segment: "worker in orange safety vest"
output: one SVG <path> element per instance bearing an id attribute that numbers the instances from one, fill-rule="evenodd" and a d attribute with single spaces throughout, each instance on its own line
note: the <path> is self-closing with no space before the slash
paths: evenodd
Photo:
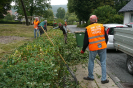
<path id="1" fill-rule="evenodd" d="M 35 18 L 33 25 L 34 23 L 34 38 L 39 37 L 39 30 L 38 26 L 40 22 L 39 23 L 38 18 Z M 37 37 L 36 35 L 37 32 Z"/>
<path id="2" fill-rule="evenodd" d="M 98 18 L 97 17 L 96 15 L 91 15 L 89 21 L 90 19 L 90 23 L 92 23 L 88 26 L 86 28 L 84 39 L 84 43 L 83 47 L 81 51 L 82 55 L 84 53 L 88 45 L 89 51 L 89 57 L 88 68 L 88 72 L 89 72 L 87 77 L 85 77 L 82 79 L 89 80 L 94 80 L 93 70 L 94 66 L 94 61 L 97 54 L 97 52 L 100 57 L 100 59 L 102 71 L 101 83 L 104 84 L 109 82 L 109 81 L 106 77 L 106 51 L 108 39 L 108 37 L 104 28 L 103 24 L 101 24 L 97 23 Z"/>
<path id="3" fill-rule="evenodd" d="M 67 26 L 67 22 L 65 20 L 65 28 Z"/>

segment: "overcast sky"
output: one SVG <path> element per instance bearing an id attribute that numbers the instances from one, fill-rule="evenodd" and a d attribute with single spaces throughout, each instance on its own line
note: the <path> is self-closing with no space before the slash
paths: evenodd
<path id="1" fill-rule="evenodd" d="M 69 0 L 51 0 L 51 5 L 67 5 L 68 1 Z M 12 5 L 14 5 L 13 1 L 11 4 Z"/>
<path id="2" fill-rule="evenodd" d="M 51 5 L 67 5 L 68 1 L 69 0 L 51 0 Z"/>

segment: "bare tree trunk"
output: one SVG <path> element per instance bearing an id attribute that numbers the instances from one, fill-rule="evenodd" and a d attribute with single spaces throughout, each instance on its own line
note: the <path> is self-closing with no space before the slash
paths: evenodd
<path id="1" fill-rule="evenodd" d="M 81 25 L 81 20 L 79 20 L 79 25 Z"/>
<path id="2" fill-rule="evenodd" d="M 84 25 L 84 21 L 83 19 L 83 23 Z"/>
<path id="3" fill-rule="evenodd" d="M 26 21 L 26 25 L 29 26 L 28 20 L 25 8 L 24 4 L 22 0 L 20 0 L 22 5 L 25 16 Z"/>

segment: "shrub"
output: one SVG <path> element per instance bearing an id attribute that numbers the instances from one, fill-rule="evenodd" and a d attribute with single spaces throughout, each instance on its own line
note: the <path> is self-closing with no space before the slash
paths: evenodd
<path id="1" fill-rule="evenodd" d="M 18 21 L 2 21 L 4 20 L 0 21 L 0 24 L 22 24 L 22 22 Z"/>
<path id="2" fill-rule="evenodd" d="M 62 31 L 58 30 L 49 30 L 47 33 L 53 42 L 54 43 L 54 47 L 50 42 L 48 38 L 47 38 L 45 34 L 41 37 L 37 39 L 36 39 L 32 42 L 26 43 L 23 45 L 19 47 L 10 55 L 5 57 L 5 58 L 9 59 L 5 62 L 0 63 L 1 68 L 0 73 L 0 87 L 3 88 L 3 87 L 8 88 L 14 88 L 18 87 L 31 88 L 55 88 L 59 87 L 62 88 L 64 87 L 64 80 L 63 82 L 64 77 L 66 77 L 67 87 L 71 88 L 75 87 L 75 82 L 72 82 L 71 78 L 69 76 L 70 74 L 64 65 L 64 63 L 62 59 L 60 57 L 58 53 L 59 51 L 64 58 L 66 62 L 70 64 L 70 63 L 74 64 L 82 59 L 88 58 L 86 57 L 88 56 L 87 52 L 84 54 L 79 54 L 81 49 L 81 48 L 76 47 L 76 39 L 74 38 L 74 34 L 68 34 L 68 44 L 64 45 L 64 41 Z"/>
<path id="3" fill-rule="evenodd" d="M 26 44 L 18 48 L 12 55 L 7 57 L 8 59 L 6 63 L 5 62 L 2 69 L 5 69 L 1 72 L 0 77 L 1 87 L 20 87 L 48 87 L 48 88 L 52 87 L 56 87 L 55 83 L 60 84 L 56 82 L 62 80 L 58 78 L 59 75 L 60 65 L 58 62 L 58 61 L 60 57 L 56 55 L 58 51 L 57 48 L 52 47 L 52 45 L 47 43 L 49 43 L 49 41 L 47 39 L 44 44 L 43 38 L 39 38 L 41 39 L 36 40 L 32 43 Z"/>
<path id="4" fill-rule="evenodd" d="M 65 24 L 65 21 L 59 18 L 60 19 L 56 19 L 57 25 L 60 21 L 62 24 Z"/>
<path id="5" fill-rule="evenodd" d="M 113 17 L 112 22 L 115 23 L 121 23 L 122 25 L 123 21 L 123 17 L 124 19 L 123 15 L 121 15 L 115 14 Z"/>
<path id="6" fill-rule="evenodd" d="M 47 26 L 53 26 L 53 21 L 47 21 Z"/>
<path id="7" fill-rule="evenodd" d="M 10 13 L 9 13 L 3 18 L 7 21 L 11 21 L 15 19 L 15 15 L 10 15 Z"/>

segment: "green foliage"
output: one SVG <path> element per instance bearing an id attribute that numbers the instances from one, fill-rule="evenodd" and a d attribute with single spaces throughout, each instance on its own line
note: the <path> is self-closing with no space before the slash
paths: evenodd
<path id="1" fill-rule="evenodd" d="M 67 11 L 65 14 L 65 15 L 64 19 L 67 20 L 68 20 L 68 19 L 70 16 L 72 14 Z"/>
<path id="2" fill-rule="evenodd" d="M 130 1 L 132 0 L 115 0 L 115 5 L 112 7 L 115 8 L 117 12 L 123 7 Z"/>
<path id="3" fill-rule="evenodd" d="M 12 21 L 16 18 L 15 17 L 14 15 L 10 15 L 10 13 L 8 13 L 4 18 L 5 21 Z"/>
<path id="4" fill-rule="evenodd" d="M 52 9 L 48 9 L 48 11 L 47 9 L 43 17 L 46 18 L 50 20 L 54 19 L 54 15 Z"/>
<path id="5" fill-rule="evenodd" d="M 116 3 L 114 1 L 116 0 L 96 0 L 98 1 L 94 2 L 94 6 L 96 4 L 95 8 L 97 8 L 97 6 L 99 7 L 100 6 L 107 5 L 111 6 L 111 7 L 115 5 L 114 3 Z M 98 4 L 99 4 L 100 5 L 98 5 Z"/>
<path id="6" fill-rule="evenodd" d="M 18 16 L 18 20 L 21 21 L 22 17 L 23 16 Z"/>
<path id="7" fill-rule="evenodd" d="M 47 21 L 47 26 L 53 26 L 53 21 Z"/>
<path id="8" fill-rule="evenodd" d="M 98 7 L 98 8 L 94 10 L 92 14 L 93 14 L 97 15 L 99 19 L 98 20 L 99 23 L 104 23 L 102 24 L 107 23 L 123 23 L 123 15 L 118 15 L 115 9 L 114 9 L 108 5 L 104 5 L 106 6 Z"/>
<path id="9" fill-rule="evenodd" d="M 60 53 L 64 56 L 65 60 L 71 64 L 73 64 L 73 65 L 80 62 L 82 58 L 83 59 L 87 59 L 88 57 L 88 52 L 87 50 L 84 54 L 80 54 L 80 52 L 82 49 L 82 47 L 77 47 L 76 39 L 74 34 L 68 34 L 67 39 L 68 37 L 67 41 L 68 39 L 68 44 L 64 45 L 66 46 L 62 45 L 61 47 L 62 49 L 62 53 Z"/>
<path id="10" fill-rule="evenodd" d="M 65 14 L 65 9 L 61 7 L 60 6 L 57 10 L 57 12 L 56 17 L 62 19 L 64 18 Z"/>
<path id="11" fill-rule="evenodd" d="M 65 17 L 66 22 L 67 20 L 67 24 L 71 24 L 71 25 L 76 23 L 77 26 L 77 23 L 73 21 L 78 21 L 78 19 L 76 15 L 74 14 L 76 13 L 72 13 L 66 12 Z"/>
<path id="12" fill-rule="evenodd" d="M 74 7 L 73 9 L 74 5 L 73 2 L 75 1 L 73 0 L 68 0 L 68 5 L 67 3 L 68 11 L 69 13 L 73 13 L 74 11 Z"/>
<path id="13" fill-rule="evenodd" d="M 73 5 L 74 11 L 75 13 L 80 20 L 85 20 L 86 22 L 89 18 L 89 14 L 91 13 L 92 3 L 91 1 L 86 0 L 82 1 L 84 0 L 80 1 L 82 0 L 76 0 L 78 1 L 74 0 L 73 2 L 74 6 Z"/>
<path id="14" fill-rule="evenodd" d="M 62 22 L 60 23 L 65 24 L 65 21 L 59 18 L 60 19 L 56 19 L 57 24 L 57 26 L 59 22 Z"/>
<path id="15" fill-rule="evenodd" d="M 107 23 L 123 23 L 123 15 L 121 15 L 117 14 L 116 9 L 115 9 L 108 5 L 104 5 L 104 6 L 99 7 L 92 12 L 91 15 L 97 15 L 98 19 L 98 23 L 106 24 Z M 78 25 L 78 27 L 85 27 L 90 24 L 90 23 L 89 19 L 87 24 Z"/>
<path id="16" fill-rule="evenodd" d="M 71 25 L 77 25 L 78 23 L 79 22 L 75 22 Z M 69 23 L 68 22 L 68 24 L 69 24 Z"/>
<path id="17" fill-rule="evenodd" d="M 57 48 L 52 47 L 51 44 L 48 44 L 49 42 L 47 39 L 44 44 L 43 38 L 39 38 L 41 39 L 36 40 L 32 43 L 26 44 L 18 48 L 11 56 L 7 57 L 8 59 L 6 63 L 4 64 L 3 68 L 6 71 L 2 72 L 0 81 L 2 82 L 1 87 L 27 87 L 37 87 L 41 86 L 46 87 L 55 87 L 55 85 L 54 84 L 56 79 L 58 79 L 58 71 L 60 68 L 59 66 L 55 66 L 55 64 L 58 64 L 59 57 L 52 57 L 57 54 L 58 51 Z M 50 71 L 52 72 L 49 72 Z"/>
<path id="18" fill-rule="evenodd" d="M 0 23 L 3 24 L 23 24 L 19 21 L 15 21 L 14 18 L 15 20 L 15 15 L 10 15 L 10 13 L 8 13 L 4 18 L 0 20 Z"/>
<path id="19" fill-rule="evenodd" d="M 116 12 L 117 11 L 108 5 L 104 5 L 106 6 L 98 7 L 98 8 L 94 10 L 92 14 L 93 14 L 97 15 L 98 19 L 99 24 L 100 23 L 104 23 L 102 24 L 107 23 L 112 23 L 113 22 L 113 18 L 116 13 Z"/>
<path id="20" fill-rule="evenodd" d="M 81 48 L 76 47 L 76 39 L 74 38 L 74 34 L 68 34 L 68 44 L 64 45 L 64 41 L 63 37 L 64 37 L 61 30 L 52 30 L 52 29 L 47 32 L 47 33 L 53 42 L 54 43 L 54 47 L 50 42 L 48 38 L 47 38 L 45 34 L 41 37 L 37 39 L 36 39 L 32 42 L 26 43 L 15 50 L 14 53 L 5 57 L 5 58 L 9 59 L 5 62 L 1 62 L 0 65 L 0 81 L 1 85 L 0 86 L 2 88 L 2 87 L 9 88 L 7 87 L 14 88 L 18 87 L 29 88 L 62 88 L 64 87 L 64 83 L 63 81 L 64 77 L 66 77 L 65 82 L 66 82 L 65 85 L 70 88 L 74 88 L 75 87 L 75 83 L 71 80 L 73 78 L 70 78 L 70 74 L 64 65 L 64 63 L 61 58 L 60 59 L 59 53 L 63 56 L 66 62 L 70 64 L 74 64 L 82 59 L 86 59 L 88 56 L 87 52 L 84 54 L 79 54 L 81 49 Z"/>
<path id="21" fill-rule="evenodd" d="M 61 7 L 65 9 L 65 12 L 67 12 L 67 5 L 51 5 L 54 15 L 55 16 L 56 16 L 57 10 L 60 6 Z"/>
<path id="22" fill-rule="evenodd" d="M 68 21 L 72 23 L 73 25 L 73 22 L 78 20 L 76 16 L 76 15 L 73 14 L 69 16 Z"/>
<path id="23" fill-rule="evenodd" d="M 0 3 L 0 19 L 4 18 L 3 14 L 5 14 L 6 15 L 8 10 L 10 10 L 11 6 L 10 4 L 12 0 L 1 0 Z"/>
<path id="24" fill-rule="evenodd" d="M 22 24 L 22 22 L 18 21 L 10 21 L 2 20 L 1 19 L 0 24 Z"/>
<path id="25" fill-rule="evenodd" d="M 115 14 L 113 17 L 112 23 L 118 23 L 123 24 L 123 17 L 124 19 L 123 15 L 121 15 Z"/>
<path id="26" fill-rule="evenodd" d="M 88 24 L 89 16 L 92 14 L 97 14 L 99 18 L 99 22 L 104 23 L 110 23 L 115 21 L 115 23 L 118 22 L 116 23 L 121 23 L 122 20 L 119 18 L 123 17 L 119 15 L 115 16 L 115 15 L 121 8 L 127 4 L 130 0 L 68 0 L 68 5 L 67 3 L 68 10 L 70 13 L 75 12 L 79 20 L 86 21 L 86 24 Z M 102 8 L 97 8 L 100 7 Z M 97 9 L 99 10 L 96 10 Z"/>
<path id="27" fill-rule="evenodd" d="M 87 23 L 91 13 L 93 13 L 91 12 L 97 8 L 97 7 L 105 5 L 110 5 L 108 4 L 113 5 L 114 4 L 112 0 L 68 0 L 68 5 L 67 3 L 68 9 L 68 11 L 71 12 L 75 12 L 75 13 L 81 22 L 82 19 L 82 21 L 86 21 L 86 24 L 89 24 Z"/>
<path id="28" fill-rule="evenodd" d="M 41 16 L 46 13 L 46 9 L 51 8 L 50 3 L 48 3 L 46 2 L 50 0 L 35 0 L 37 1 L 31 0 L 23 0 L 23 4 L 24 3 L 27 15 L 28 16 L 38 15 Z M 18 11 L 16 12 L 20 14 L 18 15 L 24 15 L 22 8 L 22 6 L 20 0 L 14 0 L 15 2 L 14 10 L 15 9 Z"/>

